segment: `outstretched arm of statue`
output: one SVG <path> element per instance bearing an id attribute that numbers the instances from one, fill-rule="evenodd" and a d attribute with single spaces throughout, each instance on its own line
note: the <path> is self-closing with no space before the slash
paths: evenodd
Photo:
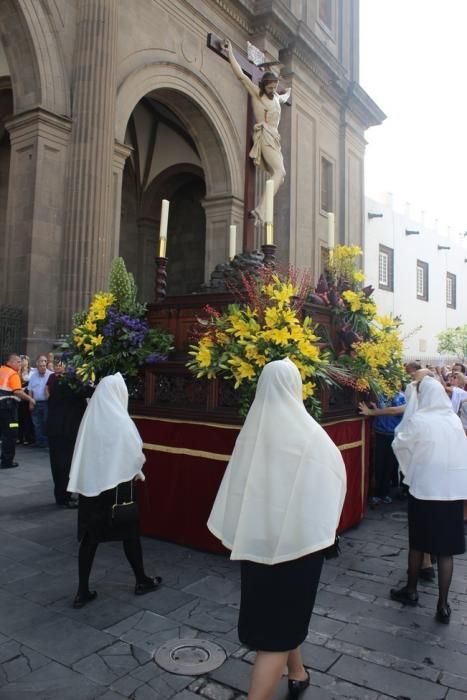
<path id="1" fill-rule="evenodd" d="M 291 88 L 289 88 L 286 92 L 278 95 L 279 99 L 279 101 L 282 103 L 280 104 L 285 103 L 289 100 L 291 93 Z"/>
<path id="2" fill-rule="evenodd" d="M 259 89 L 248 77 L 243 71 L 241 67 L 235 57 L 230 40 L 227 39 L 223 41 L 222 46 L 227 52 L 228 57 L 233 71 L 237 78 L 242 81 L 248 91 L 251 95 L 255 97 L 259 97 Z"/>

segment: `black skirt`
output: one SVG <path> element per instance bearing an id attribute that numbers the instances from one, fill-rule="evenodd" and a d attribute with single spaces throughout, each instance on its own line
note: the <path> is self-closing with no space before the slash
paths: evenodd
<path id="1" fill-rule="evenodd" d="M 463 515 L 463 501 L 432 501 L 417 499 L 409 494 L 408 507 L 409 541 L 410 548 L 435 555 L 444 556 L 458 555 L 465 553 L 465 541 Z"/>
<path id="2" fill-rule="evenodd" d="M 78 507 L 78 541 L 81 541 L 86 534 L 92 540 L 96 542 L 119 541 L 139 536 L 139 522 L 116 525 L 112 522 L 112 507 L 116 502 L 116 488 L 105 491 L 94 497 L 79 496 Z M 118 486 L 118 502 L 131 501 L 131 482 L 126 482 Z M 137 500 L 137 486 L 133 484 L 133 500 Z"/>
<path id="3" fill-rule="evenodd" d="M 299 646 L 306 638 L 319 582 L 323 561 L 323 552 L 317 552 L 298 559 L 274 565 L 267 565 L 246 561 L 241 561 L 241 598 L 238 628 L 239 638 L 242 644 L 254 650 L 269 651 L 289 651 Z"/>

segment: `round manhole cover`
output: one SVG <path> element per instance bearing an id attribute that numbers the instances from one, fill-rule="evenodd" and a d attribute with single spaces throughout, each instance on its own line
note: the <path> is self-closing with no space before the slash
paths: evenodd
<path id="1" fill-rule="evenodd" d="M 174 639 L 168 641 L 156 651 L 155 662 L 162 668 L 171 673 L 182 675 L 200 675 L 211 671 L 222 665 L 226 658 L 226 654 L 223 648 L 213 642 L 201 639 Z"/>
<path id="2" fill-rule="evenodd" d="M 402 511 L 396 511 L 392 513 L 391 512 L 390 517 L 395 520 L 402 522 L 406 522 L 408 519 L 407 513 Z"/>

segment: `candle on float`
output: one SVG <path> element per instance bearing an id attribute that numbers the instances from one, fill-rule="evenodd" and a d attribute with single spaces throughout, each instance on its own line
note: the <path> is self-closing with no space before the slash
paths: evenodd
<path id="1" fill-rule="evenodd" d="M 331 212 L 327 213 L 328 221 L 328 248 L 331 250 L 335 247 L 335 214 Z"/>
<path id="2" fill-rule="evenodd" d="M 272 179 L 267 179 L 265 187 L 266 187 L 265 204 L 265 223 L 273 224 L 274 206 L 274 183 Z"/>
<path id="3" fill-rule="evenodd" d="M 161 208 L 160 226 L 159 237 L 159 257 L 166 257 L 167 235 L 168 222 L 169 206 L 169 201 L 163 198 Z"/>
<path id="4" fill-rule="evenodd" d="M 235 257 L 236 251 L 236 225 L 230 225 L 229 230 L 229 260 L 231 260 Z"/>

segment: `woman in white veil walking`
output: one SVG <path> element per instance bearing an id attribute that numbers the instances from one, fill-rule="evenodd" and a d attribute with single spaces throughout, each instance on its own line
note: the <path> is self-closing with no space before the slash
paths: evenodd
<path id="1" fill-rule="evenodd" d="M 450 621 L 451 610 L 448 600 L 448 596 L 453 570 L 453 556 L 466 552 L 463 519 L 463 500 L 467 498 L 467 439 L 458 416 L 453 412 L 451 404 L 441 384 L 431 376 L 426 376 L 417 384 L 418 400 L 414 412 L 400 427 L 393 444 L 405 482 L 409 487 L 408 513 L 409 533 L 408 583 L 400 589 L 391 589 L 391 598 L 407 605 L 416 605 L 418 601 L 417 584 L 423 553 L 427 552 L 437 557 L 439 594 L 436 615 L 437 621 L 446 624 Z"/>
<path id="2" fill-rule="evenodd" d="M 142 470 L 145 459 L 142 448 L 142 441 L 136 428 L 128 413 L 128 392 L 121 373 L 102 378 L 89 403 L 80 425 L 72 460 L 68 490 L 79 494 L 78 514 L 79 564 L 79 585 L 77 594 L 73 602 L 73 607 L 80 608 L 96 598 L 96 592 L 89 590 L 89 578 L 98 543 L 108 541 L 122 541 L 125 554 L 136 578 L 135 595 L 141 595 L 155 590 L 161 582 L 161 577 L 150 578 L 145 573 L 139 531 L 139 523 L 136 506 L 123 506 L 124 517 L 120 523 L 112 515 L 116 504 L 132 502 L 136 496 L 136 488 L 133 484 L 135 479 L 145 480 Z"/>
<path id="3" fill-rule="evenodd" d="M 302 400 L 302 383 L 298 369 L 289 359 L 269 363 L 262 371 L 254 400 L 238 438 L 208 521 L 208 527 L 231 551 L 231 559 L 241 560 L 241 600 L 238 628 L 240 642 L 257 651 L 248 700 L 269 700 L 287 663 L 289 694 L 296 696 L 309 685 L 309 675 L 303 665 L 299 647 L 307 635 L 323 561 L 323 550 L 333 545 L 346 491 L 346 472 L 340 452 L 319 424 L 307 413 Z"/>

